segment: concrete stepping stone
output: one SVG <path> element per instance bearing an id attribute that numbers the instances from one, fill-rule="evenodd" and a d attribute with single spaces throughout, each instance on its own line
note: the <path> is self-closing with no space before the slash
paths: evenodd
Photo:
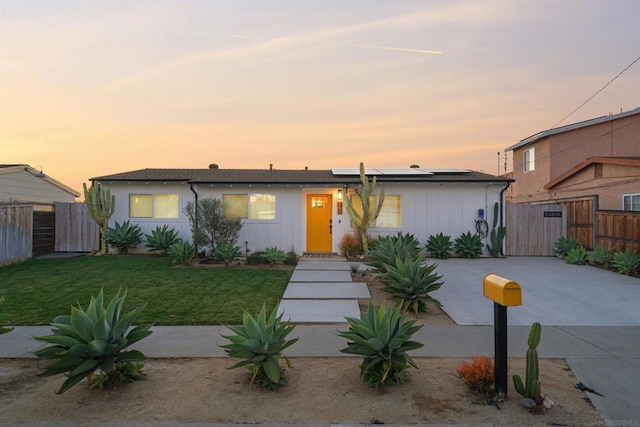
<path id="1" fill-rule="evenodd" d="M 337 282 L 332 282 L 328 283 L 290 283 L 284 293 L 282 299 L 370 299 L 371 295 L 366 284 L 361 282 L 347 282 L 343 283 Z"/>
<path id="2" fill-rule="evenodd" d="M 290 279 L 290 283 L 295 282 L 320 282 L 324 283 L 329 282 L 351 282 L 352 278 L 350 272 L 345 270 L 341 271 L 337 271 L 333 270 L 329 271 L 303 270 L 295 269 Z"/>
<path id="3" fill-rule="evenodd" d="M 321 271 L 325 270 L 332 271 L 351 271 L 350 263 L 345 262 L 333 261 L 299 261 L 298 265 L 296 266 L 296 270 L 308 270 Z"/>
<path id="4" fill-rule="evenodd" d="M 283 320 L 287 320 L 294 323 L 346 323 L 345 316 L 360 318 L 360 310 L 357 300 L 281 300 L 279 307 L 278 313 L 284 313 Z"/>

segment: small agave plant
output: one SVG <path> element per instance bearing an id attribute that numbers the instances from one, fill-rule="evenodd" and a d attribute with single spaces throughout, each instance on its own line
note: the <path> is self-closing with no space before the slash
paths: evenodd
<path id="1" fill-rule="evenodd" d="M 421 343 L 411 340 L 412 335 L 419 330 L 422 326 L 415 326 L 415 320 L 407 320 L 401 311 L 402 307 L 398 306 L 392 310 L 388 309 L 385 305 L 378 307 L 370 303 L 366 314 L 362 314 L 360 319 L 349 317 L 345 318 L 349 325 L 349 331 L 338 331 L 338 335 L 349 340 L 347 347 L 339 351 L 344 353 L 364 356 L 361 366 L 361 379 L 377 388 L 383 385 L 392 385 L 398 383 L 403 383 L 406 379 L 406 371 L 411 367 L 418 368 L 414 361 L 406 352 L 423 347 Z"/>
<path id="2" fill-rule="evenodd" d="M 58 316 L 51 323 L 53 335 L 37 336 L 33 338 L 51 345 L 38 350 L 33 354 L 41 359 L 53 360 L 39 376 L 46 377 L 64 373 L 68 377 L 57 393 L 61 394 L 86 378 L 90 386 L 102 386 L 106 378 L 117 379 L 122 377 L 122 370 L 129 371 L 133 369 L 138 372 L 134 375 L 124 375 L 130 378 L 140 378 L 141 361 L 147 358 L 138 350 L 124 351 L 130 346 L 148 336 L 152 333 L 148 324 L 131 327 L 145 306 L 141 306 L 125 314 L 121 313 L 127 293 L 118 291 L 105 309 L 103 304 L 104 298 L 102 289 L 96 297 L 92 296 L 86 311 L 80 306 L 71 308 L 71 314 Z M 97 379 L 93 381 L 96 371 L 100 371 Z"/>
<path id="3" fill-rule="evenodd" d="M 279 362 L 281 358 L 285 360 L 287 366 L 291 367 L 290 361 L 282 352 L 298 341 L 298 337 L 287 341 L 287 337 L 296 326 L 282 321 L 283 314 L 277 315 L 278 305 L 273 310 L 267 317 L 265 304 L 256 318 L 245 310 L 243 314 L 243 324 L 239 326 L 226 326 L 236 335 L 221 335 L 231 343 L 221 346 L 229 357 L 245 359 L 228 368 L 233 369 L 246 366 L 252 370 L 251 383 L 256 382 L 272 390 L 287 384 L 284 374 Z"/>

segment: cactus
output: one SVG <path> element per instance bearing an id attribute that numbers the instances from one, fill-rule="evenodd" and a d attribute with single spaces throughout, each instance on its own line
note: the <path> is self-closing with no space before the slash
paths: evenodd
<path id="1" fill-rule="evenodd" d="M 498 227 L 497 226 L 498 221 L 499 205 L 497 201 L 494 205 L 494 211 L 492 229 L 490 235 L 491 245 L 487 244 L 487 248 L 492 257 L 499 257 L 502 251 L 503 241 L 506 235 L 506 228 L 502 226 Z"/>
<path id="2" fill-rule="evenodd" d="M 535 399 L 540 396 L 539 369 L 537 347 L 539 345 L 541 336 L 541 326 L 539 322 L 534 322 L 531 327 L 528 339 L 528 348 L 526 356 L 526 373 L 525 384 L 523 385 L 521 377 L 518 375 L 514 375 L 513 378 L 514 387 L 518 393 L 527 398 Z"/>
<path id="3" fill-rule="evenodd" d="M 349 197 L 345 197 L 345 203 L 347 212 L 351 220 L 354 229 L 362 242 L 363 251 L 366 255 L 368 252 L 368 240 L 367 231 L 370 226 L 373 225 L 376 219 L 379 215 L 383 205 L 384 199 L 384 189 L 380 190 L 377 206 L 371 207 L 371 198 L 374 192 L 376 185 L 376 177 L 374 176 L 370 183 L 365 174 L 364 164 L 360 162 L 360 171 L 361 187 L 354 189 L 355 195 L 361 200 L 362 210 L 361 214 L 356 211 Z"/>
<path id="4" fill-rule="evenodd" d="M 111 196 L 110 190 L 103 190 L 100 183 L 96 182 L 88 189 L 85 182 L 83 184 L 85 203 L 91 216 L 99 226 L 101 238 L 101 254 L 107 254 L 107 247 L 105 237 L 108 227 L 109 218 L 113 215 L 115 204 L 115 196 Z"/>

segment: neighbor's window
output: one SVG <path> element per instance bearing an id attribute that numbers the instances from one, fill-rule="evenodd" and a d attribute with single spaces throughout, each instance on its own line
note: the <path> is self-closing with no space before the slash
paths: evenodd
<path id="1" fill-rule="evenodd" d="M 623 210 L 628 211 L 640 211 L 640 193 L 635 194 L 623 195 Z"/>
<path id="2" fill-rule="evenodd" d="M 158 194 L 154 195 L 148 194 L 131 194 L 129 197 L 129 217 L 134 218 L 178 218 L 179 214 L 179 198 L 177 194 Z"/>
<path id="3" fill-rule="evenodd" d="M 524 151 L 524 157 L 523 161 L 524 167 L 524 172 L 534 171 L 535 169 L 535 148 L 531 148 L 529 149 Z"/>
<path id="4" fill-rule="evenodd" d="M 274 220 L 276 217 L 276 196 L 272 194 L 227 194 L 223 195 L 224 215 L 228 218 L 254 219 L 263 220 Z"/>
<path id="5" fill-rule="evenodd" d="M 131 194 L 129 197 L 130 206 L 129 207 L 129 217 L 150 218 L 153 216 L 153 195 L 147 195 Z"/>
<path id="6" fill-rule="evenodd" d="M 375 228 L 402 228 L 401 213 L 401 195 L 385 195 L 382 208 L 376 221 Z"/>

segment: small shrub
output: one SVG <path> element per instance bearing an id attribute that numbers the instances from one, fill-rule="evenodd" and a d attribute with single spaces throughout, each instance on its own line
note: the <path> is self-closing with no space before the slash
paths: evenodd
<path id="1" fill-rule="evenodd" d="M 494 390 L 495 376 L 495 363 L 494 358 L 485 356 L 474 356 L 471 362 L 463 361 L 457 372 L 460 377 L 471 391 L 484 395 L 488 397 Z"/>
<path id="2" fill-rule="evenodd" d="M 246 257 L 246 261 L 248 265 L 264 265 L 268 264 L 268 262 L 265 258 L 265 252 L 263 251 L 257 251 L 250 254 Z"/>
<path id="3" fill-rule="evenodd" d="M 263 258 L 272 266 L 280 262 L 284 262 L 287 257 L 286 253 L 282 250 L 276 247 L 269 247 L 264 250 Z"/>
<path id="4" fill-rule="evenodd" d="M 159 226 L 154 229 L 150 235 L 145 235 L 146 241 L 145 245 L 148 249 L 149 252 L 161 252 L 167 256 L 170 246 L 177 242 L 179 239 L 177 231 L 173 228 L 169 228 L 167 224 L 162 227 Z"/>
<path id="5" fill-rule="evenodd" d="M 349 331 L 338 331 L 337 335 L 345 338 L 349 341 L 346 348 L 339 350 L 344 353 L 364 356 L 361 366 L 361 379 L 377 388 L 383 385 L 402 383 L 406 380 L 406 371 L 411 367 L 417 368 L 416 364 L 406 352 L 415 349 L 420 348 L 424 345 L 411 339 L 412 335 L 419 330 L 422 326 L 415 326 L 415 320 L 407 320 L 405 315 L 401 314 L 401 307 L 399 306 L 392 310 L 383 305 L 378 308 L 370 302 L 366 314 L 361 314 L 360 319 L 346 317 L 349 327 Z"/>
<path id="6" fill-rule="evenodd" d="M 564 257 L 565 262 L 569 264 L 580 265 L 584 265 L 588 264 L 588 253 L 586 249 L 581 245 L 571 249 Z"/>
<path id="7" fill-rule="evenodd" d="M 429 253 L 433 257 L 439 259 L 446 259 L 450 257 L 453 249 L 453 243 L 450 236 L 440 233 L 436 235 L 430 235 L 426 244 L 425 248 Z"/>
<path id="8" fill-rule="evenodd" d="M 297 266 L 297 265 L 299 261 L 299 257 L 296 252 L 292 250 L 287 253 L 286 256 L 285 260 L 282 262 L 286 265 L 293 266 Z"/>
<path id="9" fill-rule="evenodd" d="M 556 255 L 562 258 L 564 258 L 569 252 L 572 249 L 579 246 L 582 246 L 579 241 L 571 237 L 567 238 L 561 236 L 556 242 L 554 246 L 554 250 Z"/>
<path id="10" fill-rule="evenodd" d="M 100 372 L 90 385 L 90 389 L 102 389 L 111 387 L 115 387 L 119 384 L 124 383 L 131 383 L 135 381 L 147 379 L 147 375 L 143 371 L 144 365 L 140 362 L 117 362 L 114 370 L 108 373 L 104 372 Z"/>
<path id="11" fill-rule="evenodd" d="M 177 264 L 189 265 L 193 260 L 195 256 L 195 247 L 191 242 L 180 240 L 173 244 L 169 249 L 168 255 L 172 262 L 172 263 Z"/>
<path id="12" fill-rule="evenodd" d="M 141 229 L 137 224 L 132 226 L 128 220 L 120 225 L 116 220 L 114 228 L 108 227 L 105 237 L 105 241 L 108 245 L 116 248 L 119 255 L 127 254 L 129 248 L 133 248 L 142 242 L 143 233 Z"/>
<path id="13" fill-rule="evenodd" d="M 411 311 L 416 313 L 427 310 L 427 305 L 430 301 L 440 307 L 441 303 L 436 299 L 431 297 L 430 293 L 437 290 L 442 286 L 443 282 L 439 281 L 443 276 L 438 276 L 435 271 L 437 264 L 428 264 L 421 258 L 413 259 L 408 257 L 403 260 L 396 258 L 394 265 L 387 265 L 386 270 L 381 276 L 385 285 L 384 290 L 392 294 L 404 311 Z"/>
<path id="14" fill-rule="evenodd" d="M 213 252 L 213 258 L 217 261 L 224 263 L 227 268 L 230 264 L 230 263 L 240 258 L 241 256 L 241 247 L 236 246 L 232 243 L 225 243 L 218 246 Z"/>
<path id="15" fill-rule="evenodd" d="M 613 261 L 614 252 L 612 249 L 606 248 L 602 246 L 597 246 L 588 256 L 589 263 L 602 266 L 602 267 L 607 269 L 611 268 Z"/>
<path id="16" fill-rule="evenodd" d="M 122 313 L 126 292 L 116 294 L 105 309 L 102 289 L 96 297 L 92 296 L 86 311 L 80 306 L 71 308 L 71 314 L 58 316 L 51 323 L 53 335 L 39 336 L 33 338 L 52 345 L 33 352 L 39 359 L 56 360 L 49 364 L 39 376 L 46 377 L 64 373 L 68 377 L 59 390 L 59 394 L 63 393 L 86 378 L 91 387 L 95 371 L 99 370 L 110 378 L 118 378 L 120 374 L 117 367 L 118 363 L 133 362 L 140 362 L 146 358 L 139 350 L 124 351 L 130 346 L 151 334 L 150 325 L 140 325 L 131 327 L 145 306 L 141 306 L 126 314 Z"/>
<path id="17" fill-rule="evenodd" d="M 236 335 L 221 335 L 232 343 L 221 346 L 229 357 L 240 358 L 244 360 L 230 367 L 232 369 L 247 366 L 251 369 L 251 383 L 256 382 L 272 390 L 287 384 L 284 374 L 279 362 L 282 357 L 290 368 L 290 361 L 282 352 L 296 342 L 298 338 L 286 341 L 286 337 L 291 333 L 295 326 L 286 322 L 282 322 L 283 313 L 277 316 L 278 307 L 276 306 L 267 318 L 264 304 L 256 319 L 245 310 L 243 314 L 243 324 L 239 326 L 226 326 Z"/>
<path id="18" fill-rule="evenodd" d="M 483 252 L 483 244 L 481 238 L 476 234 L 471 235 L 471 231 L 466 233 L 464 233 L 455 239 L 454 246 L 455 252 L 465 258 L 475 259 L 480 257 Z"/>
<path id="19" fill-rule="evenodd" d="M 362 240 L 358 238 L 358 237 L 351 233 L 347 233 L 343 235 L 343 236 L 339 244 L 340 255 L 350 258 L 359 256 L 363 254 Z"/>
<path id="20" fill-rule="evenodd" d="M 623 274 L 628 275 L 636 273 L 637 269 L 640 264 L 640 254 L 633 252 L 632 253 L 628 247 L 625 251 L 616 252 L 613 257 L 613 266 L 617 272 Z"/>

